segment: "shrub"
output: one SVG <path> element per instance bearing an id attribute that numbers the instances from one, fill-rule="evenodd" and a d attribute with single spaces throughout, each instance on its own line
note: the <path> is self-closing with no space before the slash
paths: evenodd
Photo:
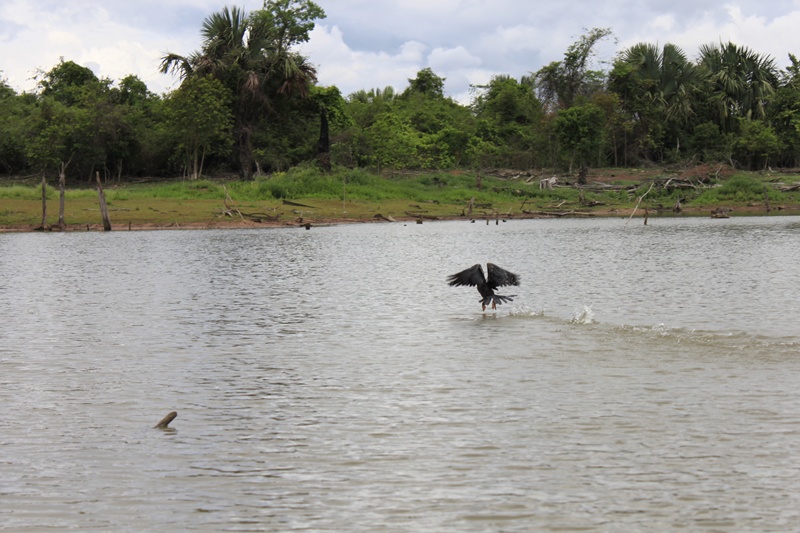
<path id="1" fill-rule="evenodd" d="M 703 192 L 694 202 L 702 205 L 707 204 L 724 203 L 743 204 L 764 201 L 764 196 L 765 186 L 760 182 L 748 176 L 742 175 L 735 175 L 721 185 Z M 770 201 L 776 201 L 780 198 L 781 194 L 773 189 L 767 188 L 767 193 Z"/>

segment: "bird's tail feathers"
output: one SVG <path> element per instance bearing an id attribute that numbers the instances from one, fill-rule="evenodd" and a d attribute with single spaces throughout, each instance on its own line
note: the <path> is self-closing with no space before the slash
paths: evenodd
<path id="1" fill-rule="evenodd" d="M 496 306 L 506 302 L 512 302 L 515 295 L 509 295 L 507 296 L 495 294 L 494 295 L 490 295 L 482 299 L 481 303 L 486 306 L 490 306 L 493 302 Z"/>

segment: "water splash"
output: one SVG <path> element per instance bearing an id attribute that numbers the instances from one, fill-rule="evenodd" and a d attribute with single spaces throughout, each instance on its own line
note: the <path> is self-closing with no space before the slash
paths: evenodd
<path id="1" fill-rule="evenodd" d="M 529 317 L 540 317 L 544 316 L 544 310 L 538 311 L 538 312 L 529 307 L 525 305 L 520 305 L 513 308 L 509 311 L 509 316 L 512 317 L 524 318 Z"/>
<path id="2" fill-rule="evenodd" d="M 595 315 L 590 305 L 584 305 L 582 310 L 577 311 L 570 322 L 574 324 L 584 324 L 586 325 L 595 323 Z"/>

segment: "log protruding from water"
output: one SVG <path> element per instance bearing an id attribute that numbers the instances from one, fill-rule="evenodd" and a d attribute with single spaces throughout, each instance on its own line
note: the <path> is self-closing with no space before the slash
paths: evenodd
<path id="1" fill-rule="evenodd" d="M 177 412 L 173 411 L 164 417 L 154 428 L 159 429 L 168 429 L 169 424 L 177 417 Z"/>

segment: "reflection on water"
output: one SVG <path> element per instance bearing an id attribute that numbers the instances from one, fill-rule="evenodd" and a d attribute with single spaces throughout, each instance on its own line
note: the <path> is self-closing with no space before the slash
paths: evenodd
<path id="1" fill-rule="evenodd" d="M 647 227 L 619 220 L 512 221 L 497 227 L 462 223 L 364 225 L 294 230 L 0 235 L 0 402 L 4 407 L 0 419 L 0 529 L 19 531 L 65 528 L 128 531 L 157 530 L 471 531 L 596 530 L 787 531 L 797 524 L 800 499 L 800 365 L 797 323 L 800 280 L 798 221 L 792 217 L 718 220 L 652 219 Z M 444 277 L 475 263 L 495 262 L 523 276 L 514 304 L 481 314 L 477 291 L 447 287 Z M 171 409 L 179 412 L 171 433 L 151 428 Z"/>

